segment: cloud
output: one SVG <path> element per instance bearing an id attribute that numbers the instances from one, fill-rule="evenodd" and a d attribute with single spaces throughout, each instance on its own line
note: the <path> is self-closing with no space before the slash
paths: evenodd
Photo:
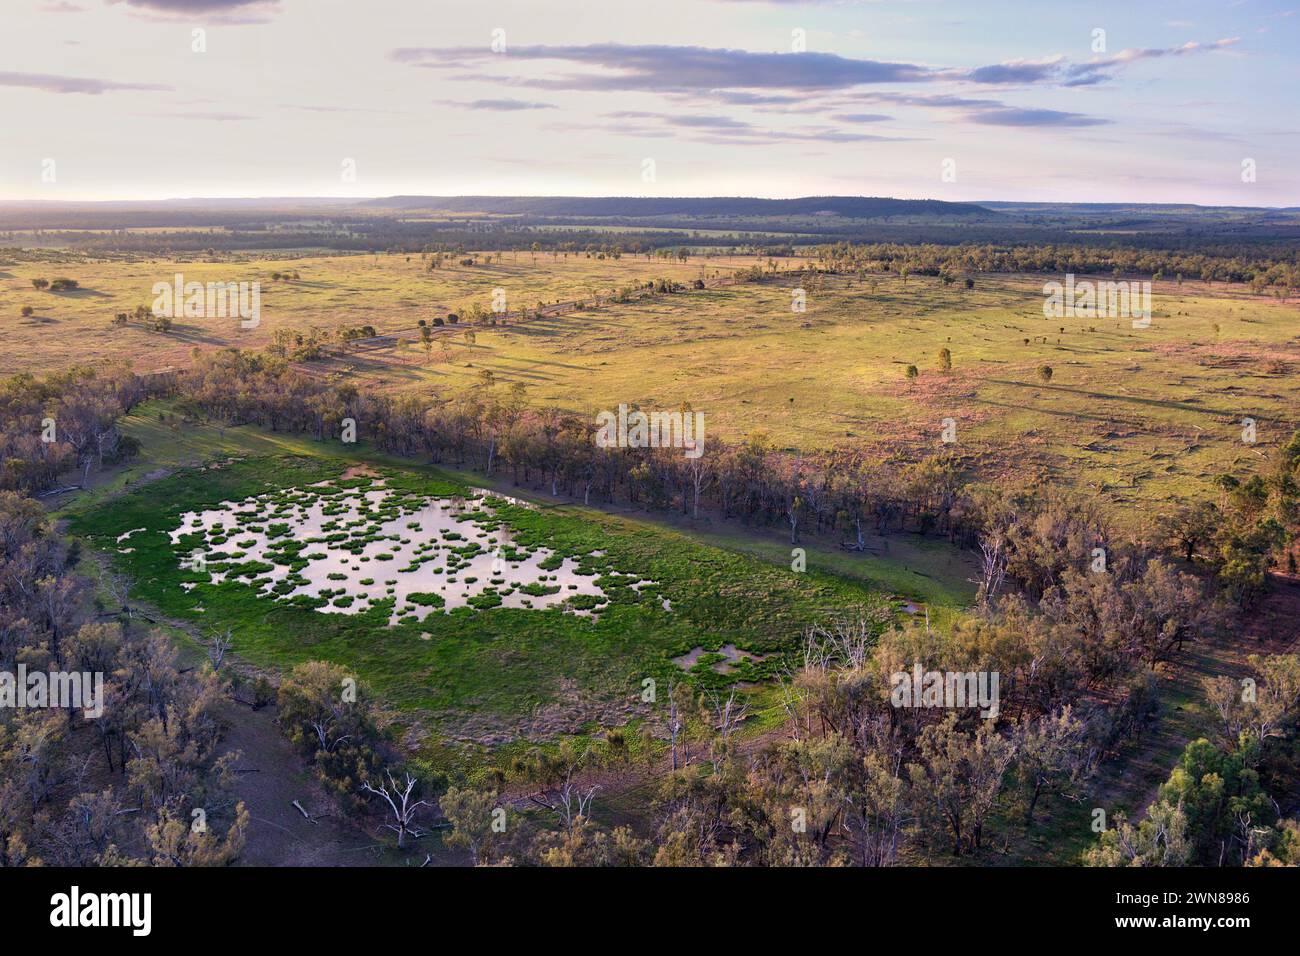
<path id="1" fill-rule="evenodd" d="M 1200 52 L 1211 52 L 1233 46 L 1239 42 L 1240 37 L 1229 37 L 1206 43 L 1190 41 L 1177 47 L 1160 49 L 1126 49 L 1108 59 L 1103 59 L 1098 63 L 1090 62 L 1087 66 L 1120 64 L 1140 60 L 1173 56 L 1180 56 Z"/>
<path id="2" fill-rule="evenodd" d="M 855 94 L 851 99 L 856 102 L 877 103 L 939 109 L 976 108 L 988 107 L 995 108 L 1005 105 L 1000 101 L 986 98 L 976 98 L 947 94 L 915 94 L 892 92 L 873 92 Z"/>
<path id="3" fill-rule="evenodd" d="M 745 91 L 716 90 L 707 91 L 711 98 L 723 103 L 734 105 L 791 105 L 804 102 L 803 98 L 798 96 L 779 94 L 762 94 Z"/>
<path id="4" fill-rule="evenodd" d="M 853 114 L 835 114 L 831 118 L 839 122 L 852 123 L 871 123 L 885 121 L 892 119 L 893 117 L 883 114 L 865 113 L 855 113 Z"/>
<path id="5" fill-rule="evenodd" d="M 1002 107 L 995 109 L 981 110 L 967 114 L 963 119 L 967 122 L 984 125 L 1015 127 L 1083 127 L 1109 124 L 1110 120 L 1092 117 L 1077 113 L 1048 109 Z"/>
<path id="6" fill-rule="evenodd" d="M 1056 57 L 1039 60 L 1016 60 L 974 69 L 965 74 L 965 78 L 977 83 L 996 84 L 1010 84 L 1035 83 L 1054 78 L 1060 73 L 1062 58 Z"/>
<path id="7" fill-rule="evenodd" d="M 98 95 L 108 91 L 125 90 L 150 91 L 172 91 L 173 87 L 161 84 L 124 83 L 100 79 L 57 75 L 10 72 L 0 72 L 0 86 L 22 87 L 56 93 L 74 93 Z"/>
<path id="8" fill-rule="evenodd" d="M 863 84 L 925 81 L 934 77 L 933 71 L 919 65 L 847 58 L 828 53 L 767 53 L 711 48 L 658 45 L 625 45 L 608 43 L 584 46 L 550 46 L 510 47 L 506 54 L 495 54 L 484 48 L 398 48 L 389 55 L 395 61 L 436 68 L 460 66 L 493 58 L 503 61 L 559 61 L 601 71 L 516 80 L 519 84 L 538 88 L 592 90 L 636 90 L 666 92 L 729 90 L 821 90 L 844 89 Z"/>
<path id="9" fill-rule="evenodd" d="M 641 111 L 619 111 L 603 114 L 605 118 L 619 121 L 618 125 L 605 128 L 631 135 L 662 136 L 669 130 L 680 130 L 687 134 L 686 138 L 699 142 L 733 145 L 737 143 L 814 142 L 842 143 L 861 142 L 895 142 L 908 141 L 903 138 L 853 132 L 822 126 L 808 126 L 789 129 L 777 129 L 762 127 L 732 117 L 713 115 L 680 115 Z"/>
<path id="10" fill-rule="evenodd" d="M 543 102 L 527 101 L 510 98 L 480 99 L 466 102 L 448 101 L 439 101 L 446 105 L 469 110 L 510 111 L 550 109 L 556 109 L 556 105 Z"/>
<path id="11" fill-rule="evenodd" d="M 837 104 L 840 109 L 848 108 L 846 103 L 883 104 L 931 109 L 957 114 L 957 119 L 962 122 L 986 125 L 1030 128 L 1035 127 L 1082 127 L 1109 124 L 1110 120 L 1091 117 L 1078 113 L 1048 109 L 1016 107 L 998 99 L 970 97 L 947 94 L 914 94 L 885 91 L 872 91 L 855 94 Z M 850 121 L 853 115 L 868 117 L 880 114 L 836 114 L 831 119 Z"/>
<path id="12" fill-rule="evenodd" d="M 1072 87 L 1088 86 L 1111 80 L 1116 69 L 1138 61 L 1216 51 L 1236 44 L 1239 38 L 1233 37 L 1205 43 L 1193 41 L 1171 48 L 1126 49 L 1110 57 L 1096 57 L 1086 62 L 1070 63 L 1060 56 L 1033 60 L 1013 60 L 972 69 L 963 73 L 954 70 L 949 73 L 952 77 L 982 84 L 1028 84 L 1049 83 Z"/>
<path id="13" fill-rule="evenodd" d="M 755 129 L 751 124 L 727 116 L 691 115 L 677 115 L 638 111 L 619 111 L 603 114 L 610 119 L 655 119 L 667 125 L 684 128 L 698 128 L 744 130 Z"/>
<path id="14" fill-rule="evenodd" d="M 253 25 L 269 23 L 274 16 L 282 11 L 279 0 L 103 0 L 110 6 L 124 5 L 129 8 L 134 16 L 154 21 L 171 22 L 202 16 L 207 24 L 228 25 Z"/>
<path id="15" fill-rule="evenodd" d="M 279 0 L 106 0 L 110 5 L 125 4 L 132 7 L 167 13 L 183 14 L 240 11 L 246 8 L 261 8 L 268 11 L 279 6 Z"/>
<path id="16" fill-rule="evenodd" d="M 143 113 L 136 115 L 148 117 L 176 119 L 190 119 L 220 122 L 240 121 L 257 119 L 258 117 L 252 115 L 229 112 L 179 111 L 167 112 Z"/>
<path id="17" fill-rule="evenodd" d="M 336 106 L 338 105 L 317 105 L 288 103 L 279 105 L 284 108 L 311 112 L 332 113 L 364 113 L 398 115 L 403 114 L 407 111 L 370 108 Z"/>

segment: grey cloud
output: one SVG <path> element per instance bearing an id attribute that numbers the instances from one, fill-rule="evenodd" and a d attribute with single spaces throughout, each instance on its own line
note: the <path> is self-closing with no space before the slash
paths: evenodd
<path id="1" fill-rule="evenodd" d="M 124 4 L 132 7 L 169 13 L 202 13 L 238 11 L 250 8 L 270 10 L 279 7 L 279 0 L 107 0 L 111 5 Z"/>
<path id="2" fill-rule="evenodd" d="M 983 110 L 967 114 L 965 121 L 982 125 L 1017 127 L 1082 127 L 1108 124 L 1109 120 L 1092 117 L 1077 113 L 1047 109 L 1003 107 L 997 109 Z"/>
<path id="3" fill-rule="evenodd" d="M 751 105 L 755 106 L 772 105 L 791 105 L 804 102 L 803 97 L 779 94 L 762 94 L 745 91 L 721 90 L 703 91 L 710 99 L 731 105 Z"/>
<path id="4" fill-rule="evenodd" d="M 1197 53 L 1217 51 L 1234 45 L 1239 42 L 1238 36 L 1205 43 L 1193 41 L 1171 48 L 1137 48 L 1124 50 L 1113 56 L 1100 58 L 1070 66 L 1066 72 L 1067 78 L 1064 85 L 1071 86 L 1092 85 L 1112 78 L 1110 71 L 1133 62 L 1151 59 L 1181 56 Z"/>
<path id="5" fill-rule="evenodd" d="M 332 113 L 361 113 L 399 115 L 406 111 L 369 108 L 336 106 L 337 105 L 320 105 L 298 104 L 279 104 L 285 108 L 311 112 Z"/>
<path id="6" fill-rule="evenodd" d="M 1059 59 L 1041 61 L 1011 61 L 999 64 L 977 68 L 966 74 L 965 78 L 978 83 L 994 84 L 1033 83 L 1055 78 L 1061 71 Z"/>
<path id="7" fill-rule="evenodd" d="M 962 108 L 999 107 L 1005 105 L 996 99 L 976 98 L 945 94 L 910 94 L 886 92 L 880 93 L 873 92 L 857 95 L 854 99 L 862 102 L 883 103 L 941 109 Z"/>
<path id="8" fill-rule="evenodd" d="M 392 60 L 430 67 L 448 67 L 493 58 L 505 62 L 555 60 L 586 67 L 600 68 L 603 72 L 516 80 L 523 85 L 551 89 L 687 91 L 778 89 L 783 90 L 816 90 L 843 89 L 862 84 L 924 81 L 933 78 L 932 70 L 918 65 L 846 58 L 828 53 L 767 53 L 712 48 L 651 45 L 598 44 L 586 46 L 549 46 L 511 47 L 505 55 L 494 54 L 485 48 L 402 48 L 391 51 Z"/>
<path id="9" fill-rule="evenodd" d="M 109 91 L 129 90 L 144 91 L 171 91 L 173 87 L 161 84 L 124 83 L 101 79 L 58 75 L 11 72 L 0 72 L 0 86 L 22 87 L 57 93 L 75 93 L 97 95 Z"/>
<path id="10" fill-rule="evenodd" d="M 697 128 L 743 130 L 754 130 L 754 125 L 726 116 L 691 115 L 677 116 L 673 115 L 629 112 L 624 114 L 616 113 L 608 114 L 611 118 L 654 117 L 667 125 L 690 129 Z"/>
<path id="11" fill-rule="evenodd" d="M 705 115 L 678 115 L 641 111 L 620 111 L 604 114 L 606 118 L 623 121 L 650 121 L 646 123 L 627 123 L 618 129 L 636 135 L 654 136 L 663 135 L 663 127 L 679 129 L 695 135 L 689 137 L 701 142 L 735 144 L 739 142 L 829 142 L 834 143 L 907 141 L 903 138 L 860 133 L 819 126 L 790 129 L 768 129 L 730 117 Z"/>
<path id="12" fill-rule="evenodd" d="M 553 104 L 542 102 L 527 101 L 509 98 L 502 98 L 498 99 L 479 99 L 465 102 L 449 101 L 441 101 L 446 105 L 471 110 L 510 111 L 550 109 L 558 108 Z"/>
<path id="13" fill-rule="evenodd" d="M 1083 114 L 1058 110 L 1015 107 L 997 99 L 967 97 L 943 94 L 913 94 L 889 92 L 870 92 L 854 95 L 848 102 L 871 104 L 883 104 L 962 112 L 961 121 L 977 124 L 1016 127 L 1081 127 L 1108 124 L 1109 120 L 1090 117 Z M 831 118 L 848 120 L 848 115 L 842 114 Z M 842 100 L 840 108 L 846 108 L 846 103 Z"/>
<path id="14" fill-rule="evenodd" d="M 1087 62 L 1070 63 L 1059 57 L 1036 60 L 1016 60 L 976 68 L 963 73 L 952 73 L 954 77 L 984 84 L 1018 84 L 1057 83 L 1071 87 L 1094 85 L 1112 79 L 1114 71 L 1130 63 L 1151 59 L 1179 56 L 1219 50 L 1237 43 L 1239 39 L 1234 37 L 1204 43 L 1193 41 L 1171 48 L 1126 49 L 1112 56 L 1095 58 Z"/>
<path id="15" fill-rule="evenodd" d="M 831 118 L 839 122 L 854 123 L 871 123 L 885 121 L 892 119 L 893 117 L 883 114 L 865 113 L 851 113 L 849 114 L 835 114 Z"/>

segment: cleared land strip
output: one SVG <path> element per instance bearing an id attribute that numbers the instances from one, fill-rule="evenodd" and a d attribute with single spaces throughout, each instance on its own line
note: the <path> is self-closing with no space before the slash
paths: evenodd
<path id="1" fill-rule="evenodd" d="M 588 298 L 553 304 L 534 310 L 508 311 L 494 314 L 501 320 L 513 319 L 515 324 L 526 322 L 529 317 L 542 318 L 572 313 L 613 301 L 611 296 L 593 296 Z M 399 341 L 413 341 L 421 338 L 422 328 L 417 327 L 370 337 L 358 338 L 331 348 L 347 352 L 363 352 L 391 348 Z M 689 288 L 684 291 L 703 291 L 739 284 L 745 281 L 734 276 L 700 280 L 705 285 L 702 290 Z M 472 327 L 453 324 L 429 328 L 430 336 L 454 333 Z M 636 301 L 656 295 L 652 290 L 642 289 L 633 294 L 630 299 L 620 301 Z"/>

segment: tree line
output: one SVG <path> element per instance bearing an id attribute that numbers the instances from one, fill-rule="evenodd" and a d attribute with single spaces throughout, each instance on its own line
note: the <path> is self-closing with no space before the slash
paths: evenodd
<path id="1" fill-rule="evenodd" d="M 837 533 L 845 548 L 864 548 L 867 535 L 909 530 L 943 537 L 980 555 L 979 605 L 950 628 L 849 617 L 807 630 L 800 663 L 781 682 L 789 732 L 757 747 L 742 740 L 746 701 L 682 681 L 663 693 L 657 718 L 634 739 L 620 730 L 582 746 L 539 747 L 473 782 L 405 765 L 363 692 L 350 704 L 337 695 L 342 671 L 322 661 L 302 665 L 261 697 L 278 696 L 280 723 L 346 808 L 379 814 L 401 843 L 438 823 L 477 863 L 890 864 L 1004 849 L 1031 838 L 1044 813 L 1082 805 L 1097 769 L 1143 735 L 1162 707 L 1155 674 L 1198 642 L 1217 641 L 1267 585 L 1268 571 L 1292 554 L 1300 435 L 1283 445 L 1259 474 L 1222 477 L 1211 499 L 1183 505 L 1167 514 L 1154 541 L 1118 537 L 1093 503 L 1047 492 L 982 483 L 973 464 L 954 454 L 873 457 L 850 446 L 804 457 L 781 453 L 760 438 L 711 444 L 694 460 L 677 449 L 600 449 L 591 423 L 556 409 L 528 407 L 524 391 L 485 385 L 445 401 L 371 394 L 302 374 L 280 356 L 226 350 L 198 356 L 193 369 L 145 381 L 120 368 L 0 383 L 0 508 L 0 665 L 90 666 L 112 676 L 107 717 L 87 722 L 50 710 L 4 713 L 0 756 L 12 772 L 1 794 L 8 862 L 229 862 L 239 854 L 244 817 L 224 787 L 230 760 L 218 756 L 219 657 L 199 671 L 181 672 L 165 637 L 135 619 L 124 583 L 102 574 L 95 589 L 70 570 L 78 563 L 25 494 L 51 489 L 72 468 L 82 474 L 124 452 L 116 420 L 150 394 L 172 393 L 182 414 L 337 440 L 350 420 L 359 436 L 393 455 L 478 469 L 581 501 L 617 502 L 785 527 L 794 546 L 807 534 Z M 1300 688 L 1294 655 L 1253 657 L 1251 695 L 1225 677 L 1206 687 L 1223 723 L 1214 740 L 1192 742 L 1146 817 L 1134 824 L 1116 814 L 1085 856 L 1097 864 L 1295 863 L 1297 823 L 1283 810 Z M 934 672 L 998 673 L 1001 691 L 996 713 L 892 705 L 890 681 L 915 666 Z M 600 828 L 590 820 L 597 770 L 644 772 L 665 757 L 672 763 L 652 807 L 650 831 Z M 198 809 L 220 824 L 199 834 L 184 821 Z M 57 425 L 53 442 L 41 440 L 48 419 Z M 521 798 L 542 814 L 519 813 Z"/>

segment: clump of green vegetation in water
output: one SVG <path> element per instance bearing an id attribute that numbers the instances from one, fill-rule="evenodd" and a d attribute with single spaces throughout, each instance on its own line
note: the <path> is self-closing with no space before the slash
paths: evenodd
<path id="1" fill-rule="evenodd" d="M 559 593 L 560 589 L 558 586 L 548 586 L 533 582 L 519 587 L 520 592 L 535 596 L 544 596 Z"/>
<path id="2" fill-rule="evenodd" d="M 553 552 L 543 566 L 552 577 L 570 556 L 595 575 L 610 599 L 564 593 L 571 608 L 592 613 L 564 614 L 557 608 L 502 607 L 503 590 L 484 591 L 470 607 L 424 615 L 404 612 L 390 627 L 396 596 L 337 605 L 351 595 L 277 597 L 234 582 L 211 585 L 208 576 L 181 567 L 187 535 L 173 548 L 168 536 L 186 514 L 273 492 L 304 495 L 315 482 L 337 479 L 349 463 L 325 458 L 250 458 L 210 472 L 182 471 L 68 518 L 70 531 L 87 539 L 136 582 L 136 593 L 168 616 L 212 627 L 231 626 L 241 635 L 235 654 L 248 665 L 285 672 L 304 660 L 327 659 L 355 670 L 403 719 L 436 729 L 455 729 L 465 720 L 490 718 L 503 728 L 521 726 L 538 708 L 574 692 L 606 699 L 635 699 L 643 678 L 681 679 L 684 673 L 671 659 L 689 653 L 708 634 L 710 648 L 729 643 L 763 661 L 733 663 L 728 674 L 686 672 L 686 679 L 705 685 L 729 686 L 737 680 L 764 680 L 795 660 L 799 636 L 807 625 L 867 607 L 885 607 L 885 596 L 852 582 L 813 571 L 799 575 L 746 556 L 701 545 L 670 531 L 654 531 L 594 512 L 535 510 L 493 500 L 496 520 L 512 539 L 510 556 L 523 558 L 543 547 Z M 414 503 L 463 495 L 465 488 L 433 471 L 393 471 L 383 474 L 388 486 Z M 324 542 L 288 542 L 276 547 L 277 560 L 294 555 L 299 565 L 285 581 L 303 585 L 301 562 L 326 559 Z M 514 589 L 532 599 L 561 594 L 560 581 L 533 582 Z M 132 554 L 118 554 L 117 535 L 140 527 Z M 419 593 L 401 599 L 417 607 L 437 608 Z M 251 568 L 253 580 L 272 573 L 277 564 Z M 658 605 L 661 592 L 674 595 L 671 614 Z M 637 580 L 656 582 L 639 593 L 626 583 Z M 356 613 L 321 613 L 332 606 Z"/>
<path id="3" fill-rule="evenodd" d="M 468 599 L 468 605 L 479 610 L 487 610 L 493 608 L 500 607 L 502 603 L 502 598 L 500 594 L 493 589 L 490 588 L 477 595 L 473 596 Z"/>

